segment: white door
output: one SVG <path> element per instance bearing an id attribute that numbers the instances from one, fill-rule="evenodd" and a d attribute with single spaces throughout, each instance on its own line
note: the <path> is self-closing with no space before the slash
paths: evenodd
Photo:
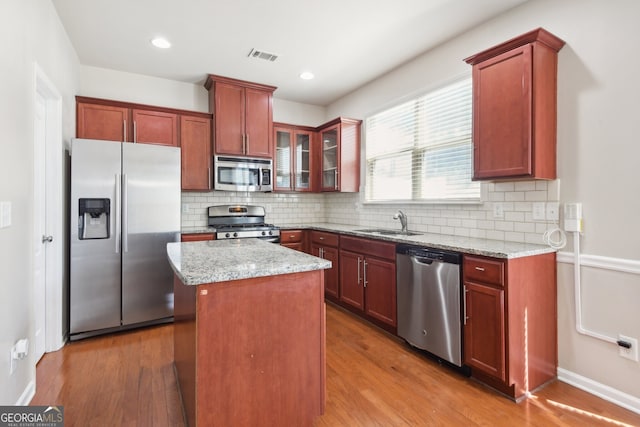
<path id="1" fill-rule="evenodd" d="M 34 322 L 34 341 L 33 346 L 35 363 L 44 355 L 46 342 L 45 314 L 46 306 L 46 265 L 47 247 L 50 238 L 47 233 L 46 220 L 46 174 L 45 167 L 47 119 L 45 99 L 37 92 L 36 101 L 34 132 L 34 241 L 34 275 L 33 298 Z"/>

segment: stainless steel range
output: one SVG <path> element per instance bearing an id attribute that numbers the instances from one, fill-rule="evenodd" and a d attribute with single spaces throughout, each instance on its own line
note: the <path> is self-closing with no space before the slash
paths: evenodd
<path id="1" fill-rule="evenodd" d="M 257 238 L 276 243 L 280 243 L 280 230 L 277 226 L 265 223 L 265 210 L 263 206 L 247 205 L 217 205 L 208 207 L 208 226 L 214 228 L 217 240 L 228 239 Z"/>

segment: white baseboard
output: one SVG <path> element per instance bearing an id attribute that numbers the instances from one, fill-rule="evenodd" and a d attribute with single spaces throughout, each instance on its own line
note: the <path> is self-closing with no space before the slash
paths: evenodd
<path id="1" fill-rule="evenodd" d="M 29 383 L 18 400 L 15 405 L 18 406 L 28 406 L 35 395 L 35 386 L 36 388 L 35 380 L 33 380 L 29 382 Z"/>
<path id="2" fill-rule="evenodd" d="M 640 414 L 640 398 L 624 393 L 611 387 L 597 382 L 562 368 L 558 368 L 558 379 L 571 385 L 631 411 Z"/>

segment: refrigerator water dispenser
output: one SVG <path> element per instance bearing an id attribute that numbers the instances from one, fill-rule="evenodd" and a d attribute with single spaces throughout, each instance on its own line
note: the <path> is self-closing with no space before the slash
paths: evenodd
<path id="1" fill-rule="evenodd" d="M 108 239 L 110 235 L 109 225 L 110 221 L 110 199 L 106 198 L 79 198 L 79 210 L 78 235 L 80 240 L 93 239 Z"/>

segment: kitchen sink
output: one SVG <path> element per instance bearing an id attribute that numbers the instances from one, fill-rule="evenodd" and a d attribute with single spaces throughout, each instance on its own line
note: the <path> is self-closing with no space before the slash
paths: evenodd
<path id="1" fill-rule="evenodd" d="M 377 234 L 393 236 L 413 236 L 420 235 L 423 233 L 419 233 L 407 231 L 405 232 L 397 230 L 379 229 L 358 229 L 353 231 L 359 232 Z"/>

